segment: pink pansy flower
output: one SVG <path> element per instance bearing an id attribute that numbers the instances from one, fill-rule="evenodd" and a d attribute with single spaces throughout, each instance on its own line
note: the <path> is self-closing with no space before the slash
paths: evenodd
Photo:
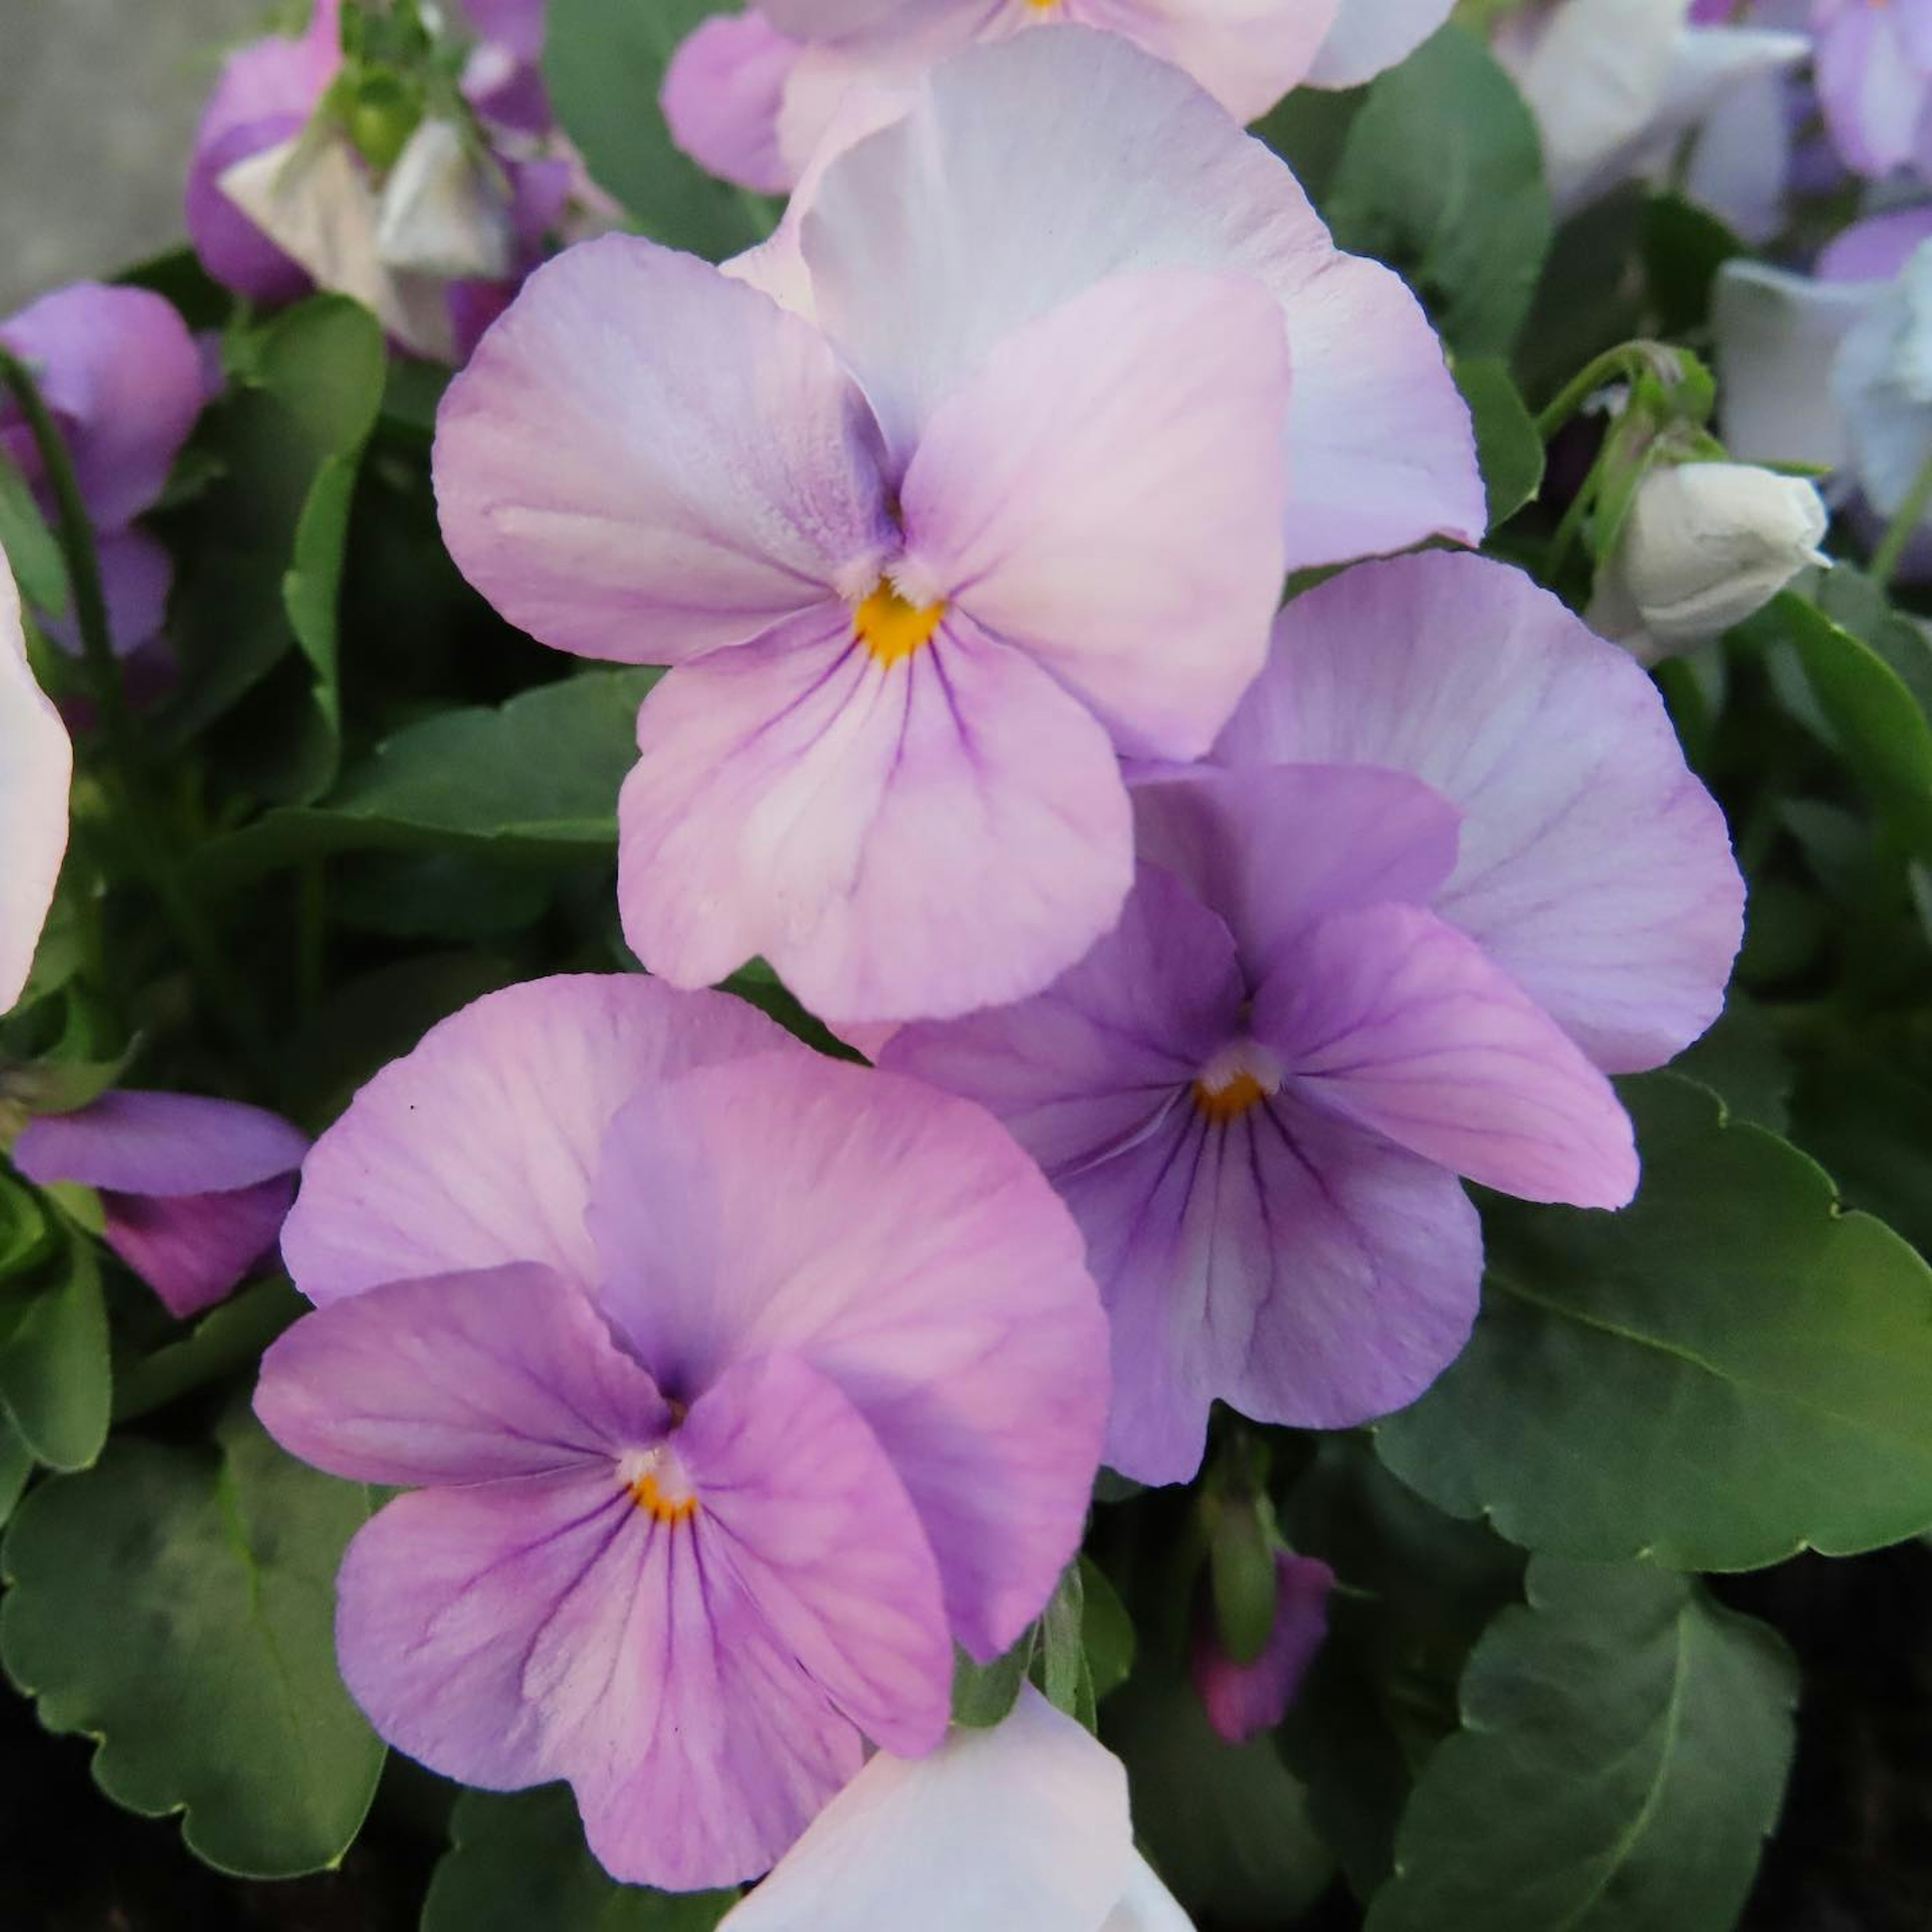
<path id="1" fill-rule="evenodd" d="M 711 982 L 761 952 L 811 1008 L 833 1022 L 952 1014 L 1032 991 L 1076 958 L 1116 918 L 1131 878 L 1131 830 L 1117 753 L 1188 759 L 1204 751 L 1261 664 L 1283 566 L 1482 526 L 1468 420 L 1414 302 L 1388 272 L 1336 254 L 1288 172 L 1184 77 L 1118 38 L 1066 27 L 970 52 L 939 70 L 909 115 L 829 162 L 784 248 L 739 265 L 795 312 L 707 265 L 628 238 L 589 244 L 539 272 L 448 393 L 438 430 L 436 475 L 445 538 L 464 572 L 514 623 L 580 655 L 675 666 L 641 710 L 639 763 L 622 796 L 620 898 L 627 938 L 651 970 L 686 986 Z"/>
<path id="2" fill-rule="evenodd" d="M 161 632 L 173 569 L 165 548 L 134 521 L 156 502 L 200 411 L 206 392 L 200 356 L 182 318 L 164 298 L 146 290 L 81 282 L 50 292 L 0 323 L 0 344 L 26 364 L 62 433 L 94 531 L 95 547 L 112 640 L 117 653 L 129 656 L 154 641 Z M 0 448 L 31 484 L 43 512 L 52 520 L 57 511 L 33 434 L 12 399 L 0 392 Z M 70 619 L 50 628 L 64 646 L 78 650 L 78 633 Z"/>
<path id="3" fill-rule="evenodd" d="M 983 1660 L 1005 1649 L 1039 1612 L 1078 1542 L 1106 1406 L 1103 1320 L 1072 1223 L 1025 1155 L 982 1111 L 901 1079 L 820 1058 L 736 1000 L 619 976 L 549 980 L 494 994 L 446 1022 L 368 1086 L 311 1155 L 283 1248 L 296 1283 L 321 1306 L 269 1352 L 256 1401 L 264 1424 L 294 1454 L 346 1477 L 410 1486 L 357 1538 L 340 1575 L 338 1640 L 344 1680 L 385 1737 L 446 1774 L 491 1789 L 569 1780 L 595 1852 L 616 1876 L 678 1889 L 726 1884 L 764 1871 L 864 1760 L 864 1740 L 911 1756 L 938 1744 L 948 1722 L 954 1640 Z"/>
<path id="4" fill-rule="evenodd" d="M 16 1004 L 26 986 L 67 846 L 72 752 L 69 736 L 56 707 L 40 689 L 28 663 L 18 596 L 11 573 L 0 559 L 0 1013 Z"/>
<path id="5" fill-rule="evenodd" d="M 76 1112 L 40 1116 L 28 1124 L 11 1150 L 14 1164 L 37 1184 L 74 1182 L 100 1190 L 106 1241 L 176 1316 L 185 1318 L 224 1298 L 275 1246 L 309 1141 L 279 1116 L 249 1105 L 178 1094 L 125 1090 L 111 1092 Z"/>
<path id="6" fill-rule="evenodd" d="M 973 43 L 1004 39 L 1028 28 L 1069 21 L 1118 33 L 1189 74 L 1240 120 L 1256 119 L 1300 83 L 1339 88 L 1360 85 L 1404 58 L 1448 18 L 1449 0 L 766 0 L 761 7 L 706 19 L 681 45 L 667 71 L 662 105 L 677 143 L 712 172 L 756 191 L 781 194 L 794 186 L 851 92 L 913 85 L 934 64 Z"/>
<path id="7" fill-rule="evenodd" d="M 1126 1777 L 1120 1763 L 1079 1725 L 1027 1686 L 1010 1714 L 995 1727 L 956 1730 L 940 1749 L 913 1762 L 881 1751 L 834 1798 L 766 1880 L 725 1916 L 722 1932 L 1192 1932 L 1192 1922 L 1133 1846 Z"/>
<path id="8" fill-rule="evenodd" d="M 1277 622 L 1274 656 L 1203 768 L 1149 773 L 1136 795 L 1144 865 L 1120 926 L 1045 994 L 1006 1010 L 899 1031 L 884 1048 L 884 1064 L 984 1102 L 1038 1158 L 1080 1221 L 1113 1324 L 1115 1392 L 1108 1461 L 1144 1481 L 1180 1480 L 1197 1468 L 1213 1399 L 1267 1422 L 1348 1426 L 1412 1400 L 1460 1350 L 1476 1310 L 1481 1262 L 1480 1227 L 1457 1176 L 1530 1199 L 1612 1208 L 1630 1198 L 1638 1173 L 1630 1124 L 1604 1076 L 1660 1064 L 1714 1019 L 1741 930 L 1742 891 L 1719 809 L 1689 772 L 1657 693 L 1640 669 L 1517 572 L 1481 559 L 1437 552 L 1358 567 L 1295 600 Z"/>
<path id="9" fill-rule="evenodd" d="M 1280 1724 L 1327 1634 L 1328 1599 L 1336 1578 L 1328 1564 L 1282 1551 L 1276 1555 L 1276 1593 L 1274 1620 L 1262 1654 L 1246 1664 L 1238 1663 L 1221 1645 L 1206 1605 L 1198 1618 L 1192 1661 L 1192 1677 L 1210 1724 L 1225 1742 L 1238 1746 Z"/>

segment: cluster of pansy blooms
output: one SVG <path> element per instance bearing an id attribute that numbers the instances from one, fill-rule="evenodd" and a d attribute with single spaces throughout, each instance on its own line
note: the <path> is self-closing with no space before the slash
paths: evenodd
<path id="1" fill-rule="evenodd" d="M 191 231 L 212 274 L 267 304 L 318 281 L 367 300 L 401 348 L 458 362 L 434 452 L 442 534 L 462 572 L 511 622 L 563 652 L 670 669 L 645 700 L 619 811 L 621 925 L 646 974 L 555 976 L 486 995 L 374 1078 L 316 1144 L 253 1108 L 125 1090 L 31 1123 L 11 1150 L 23 1174 L 102 1190 L 108 1240 L 179 1315 L 220 1295 L 274 1242 L 312 1309 L 264 1358 L 256 1412 L 285 1449 L 337 1476 L 400 1489 L 354 1540 L 338 1579 L 341 1674 L 380 1735 L 442 1774 L 491 1790 L 568 1780 L 596 1856 L 617 1877 L 680 1891 L 763 1880 L 728 1921 L 742 1932 L 873 1932 L 884 1923 L 1164 1932 L 1187 1922 L 1134 1846 L 1121 1767 L 1032 1690 L 992 1730 L 950 1726 L 956 1651 L 990 1664 L 1030 1629 L 1077 1552 L 1101 1465 L 1149 1484 L 1194 1477 L 1215 1402 L 1262 1423 L 1343 1429 L 1402 1408 L 1456 1358 L 1474 1319 L 1483 1252 L 1466 1181 L 1528 1200 L 1617 1209 L 1638 1183 L 1631 1127 L 1609 1077 L 1663 1065 L 1718 1016 L 1742 920 L 1727 832 L 1641 665 L 1513 567 L 1473 554 L 1486 518 L 1468 416 L 1418 302 L 1392 272 L 1338 251 L 1289 170 L 1241 128 L 1294 84 L 1352 85 L 1408 52 L 1447 9 L 1360 0 L 1220 8 L 1200 0 L 782 0 L 704 26 L 671 64 L 664 109 L 680 141 L 725 176 L 793 198 L 771 240 L 722 267 L 615 233 L 541 258 L 598 203 L 553 129 L 534 68 L 542 8 L 473 1 L 460 67 L 412 7 L 387 44 L 322 0 L 308 28 L 233 56 L 205 118 L 188 195 Z M 137 290 L 75 290 L 0 327 L 62 418 L 105 565 L 158 494 L 202 395 L 201 358 L 171 310 Z M 66 842 L 68 735 L 28 670 L 10 580 L 0 576 L 0 1009 L 20 995 Z M 1714 634 L 1801 568 L 1824 530 L 1809 484 L 1739 470 L 1779 511 L 1696 533 L 1726 592 L 1668 568 L 1688 512 L 1639 506 L 1618 581 L 1666 647 Z M 1234 1740 L 1276 1722 L 1322 1632 L 1330 1572 L 1282 1551 L 1268 1642 L 1238 1663 L 1203 1630 L 1194 1676 L 1214 1728 Z M 712 986 L 754 956 L 872 1065 L 833 1060 Z M 1671 56 L 1762 76 L 1802 57 L 1784 35 L 1678 12 Z M 1860 310 L 1842 357 L 1909 381 L 1911 270 Z M 1534 104 L 1540 75 L 1575 76 L 1589 0 L 1501 40 Z M 1716 90 L 1565 160 L 1579 192 L 1696 125 Z M 116 645 L 153 637 L 166 579 L 114 591 Z M 125 328 L 170 380 L 128 394 L 104 343 Z M 1690 447 L 1654 484 L 1732 470 Z M 1281 606 L 1293 572 L 1334 572 Z"/>

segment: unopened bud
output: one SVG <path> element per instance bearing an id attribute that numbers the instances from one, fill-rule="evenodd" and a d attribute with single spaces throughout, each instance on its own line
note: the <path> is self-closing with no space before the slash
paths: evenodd
<path id="1" fill-rule="evenodd" d="M 490 178 L 487 163 L 465 143 L 460 130 L 448 119 L 426 119 L 418 126 L 400 154 L 383 190 L 376 242 L 381 259 L 390 269 L 449 279 L 504 280 L 512 271 L 513 238 L 506 195 Z"/>

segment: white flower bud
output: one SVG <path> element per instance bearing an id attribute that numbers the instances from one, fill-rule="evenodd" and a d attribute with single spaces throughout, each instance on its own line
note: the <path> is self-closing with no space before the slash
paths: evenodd
<path id="1" fill-rule="evenodd" d="M 1588 620 L 1602 634 L 1623 644 L 1644 662 L 1650 663 L 1718 636 L 1758 610 L 1804 568 L 1827 562 L 1816 548 L 1826 532 L 1828 513 L 1812 484 L 1752 465 L 1708 461 L 1654 470 L 1640 482 L 1614 554 L 1601 568 Z"/>
<path id="2" fill-rule="evenodd" d="M 428 118 L 419 124 L 399 155 L 383 188 L 376 233 L 376 249 L 383 263 L 392 271 L 432 275 L 446 279 L 504 280 L 511 274 L 514 249 L 508 210 L 500 185 L 490 179 L 486 163 L 465 143 L 460 130 L 448 120 Z"/>

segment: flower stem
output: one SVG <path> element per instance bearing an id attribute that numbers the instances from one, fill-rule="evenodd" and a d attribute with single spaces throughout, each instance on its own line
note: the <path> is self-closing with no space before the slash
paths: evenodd
<path id="1" fill-rule="evenodd" d="M 1888 587 L 1912 538 L 1932 508 L 1932 449 L 1929 449 L 1899 507 L 1890 520 L 1870 560 L 1868 574 L 1881 590 Z"/>

